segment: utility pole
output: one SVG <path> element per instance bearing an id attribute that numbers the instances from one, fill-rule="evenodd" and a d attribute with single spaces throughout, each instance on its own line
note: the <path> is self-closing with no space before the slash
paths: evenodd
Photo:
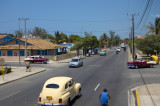
<path id="1" fill-rule="evenodd" d="M 132 14 L 132 57 L 134 62 L 135 60 L 135 54 L 134 41 L 134 18 L 135 14 Z"/>
<path id="2" fill-rule="evenodd" d="M 24 20 L 25 34 L 25 58 L 27 58 L 27 42 L 26 29 L 26 20 L 29 20 L 29 18 L 23 18 L 22 16 L 21 20 Z"/>
<path id="3" fill-rule="evenodd" d="M 20 66 L 20 34 L 19 37 L 19 43 L 18 41 L 19 45 L 19 68 Z M 22 19 L 18 18 L 19 28 L 19 33 L 20 31 L 20 20 Z"/>

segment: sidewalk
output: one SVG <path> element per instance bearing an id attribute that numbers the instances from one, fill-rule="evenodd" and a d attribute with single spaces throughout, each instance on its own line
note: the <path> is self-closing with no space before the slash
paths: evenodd
<path id="1" fill-rule="evenodd" d="M 134 88 L 131 90 L 130 90 L 129 94 L 130 92 L 130 99 L 131 97 L 130 104 L 132 106 L 160 106 L 160 84 L 158 83 L 156 84 L 148 84 L 144 85 Z M 141 53 L 140 55 L 140 51 L 136 50 L 137 58 L 142 58 Z M 129 52 L 128 51 L 129 55 L 129 56 L 127 57 L 131 57 L 131 53 Z M 129 58 L 130 60 L 131 61 L 132 61 L 131 58 Z"/>
<path id="2" fill-rule="evenodd" d="M 0 75 L 0 85 L 2 85 L 16 80 L 26 77 L 36 74 L 42 72 L 46 71 L 46 69 L 37 67 L 32 67 L 31 72 L 26 72 L 26 67 L 12 67 L 12 71 L 11 69 L 12 72 L 4 75 L 4 81 L 3 79 L 3 75 Z"/>
<path id="3" fill-rule="evenodd" d="M 1 75 L 0 76 L 0 85 L 2 85 L 16 80 L 26 77 L 36 74 L 42 72 L 46 71 L 46 69 L 44 68 L 35 67 L 31 67 L 31 72 L 26 72 L 26 67 L 10 67 L 13 69 L 11 71 L 13 72 L 3 75 L 5 76 Z M 71 58 L 68 58 L 68 59 L 57 61 L 49 61 L 48 64 L 52 64 L 56 66 L 56 67 L 60 67 L 61 66 L 65 63 L 69 63 L 71 60 Z M 84 58 L 86 57 L 81 57 Z M 4 80 L 3 78 L 4 76 Z"/>
<path id="4" fill-rule="evenodd" d="M 138 88 L 137 91 L 137 97 L 139 97 L 139 104 L 142 106 L 160 106 L 160 84 L 146 84 L 148 85 L 144 85 Z"/>

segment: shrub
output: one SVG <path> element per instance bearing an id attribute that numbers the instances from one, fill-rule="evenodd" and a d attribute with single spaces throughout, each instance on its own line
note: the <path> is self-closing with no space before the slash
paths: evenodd
<path id="1" fill-rule="evenodd" d="M 8 67 L 7 69 L 7 73 L 10 73 L 11 71 L 11 67 Z M 2 75 L 2 70 L 0 70 L 0 75 Z"/>

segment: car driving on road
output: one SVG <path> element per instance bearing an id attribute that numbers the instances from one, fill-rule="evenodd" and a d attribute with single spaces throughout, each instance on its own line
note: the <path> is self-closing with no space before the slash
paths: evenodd
<path id="1" fill-rule="evenodd" d="M 51 78 L 46 81 L 40 94 L 38 100 L 38 104 L 44 106 L 69 106 L 71 100 L 72 100 L 77 96 L 81 96 L 81 84 L 79 83 L 74 82 L 74 80 L 70 77 L 66 77 L 62 76 L 60 77 L 55 77 Z"/>
<path id="2" fill-rule="evenodd" d="M 117 47 L 116 49 L 119 53 L 121 51 L 120 48 L 121 47 Z"/>
<path id="3" fill-rule="evenodd" d="M 69 68 L 74 67 L 78 67 L 83 66 L 83 59 L 81 58 L 72 58 L 72 59 L 69 63 Z"/>
<path id="4" fill-rule="evenodd" d="M 99 53 L 100 56 L 106 56 L 106 50 L 101 50 Z"/>

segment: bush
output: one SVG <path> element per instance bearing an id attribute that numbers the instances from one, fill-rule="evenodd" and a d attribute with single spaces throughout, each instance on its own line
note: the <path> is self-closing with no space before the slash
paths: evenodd
<path id="1" fill-rule="evenodd" d="M 11 71 L 11 67 L 8 67 L 7 69 L 7 73 L 10 73 Z M 2 70 L 0 70 L 0 75 L 2 75 Z M 4 71 L 4 70 L 3 69 L 3 71 Z"/>

